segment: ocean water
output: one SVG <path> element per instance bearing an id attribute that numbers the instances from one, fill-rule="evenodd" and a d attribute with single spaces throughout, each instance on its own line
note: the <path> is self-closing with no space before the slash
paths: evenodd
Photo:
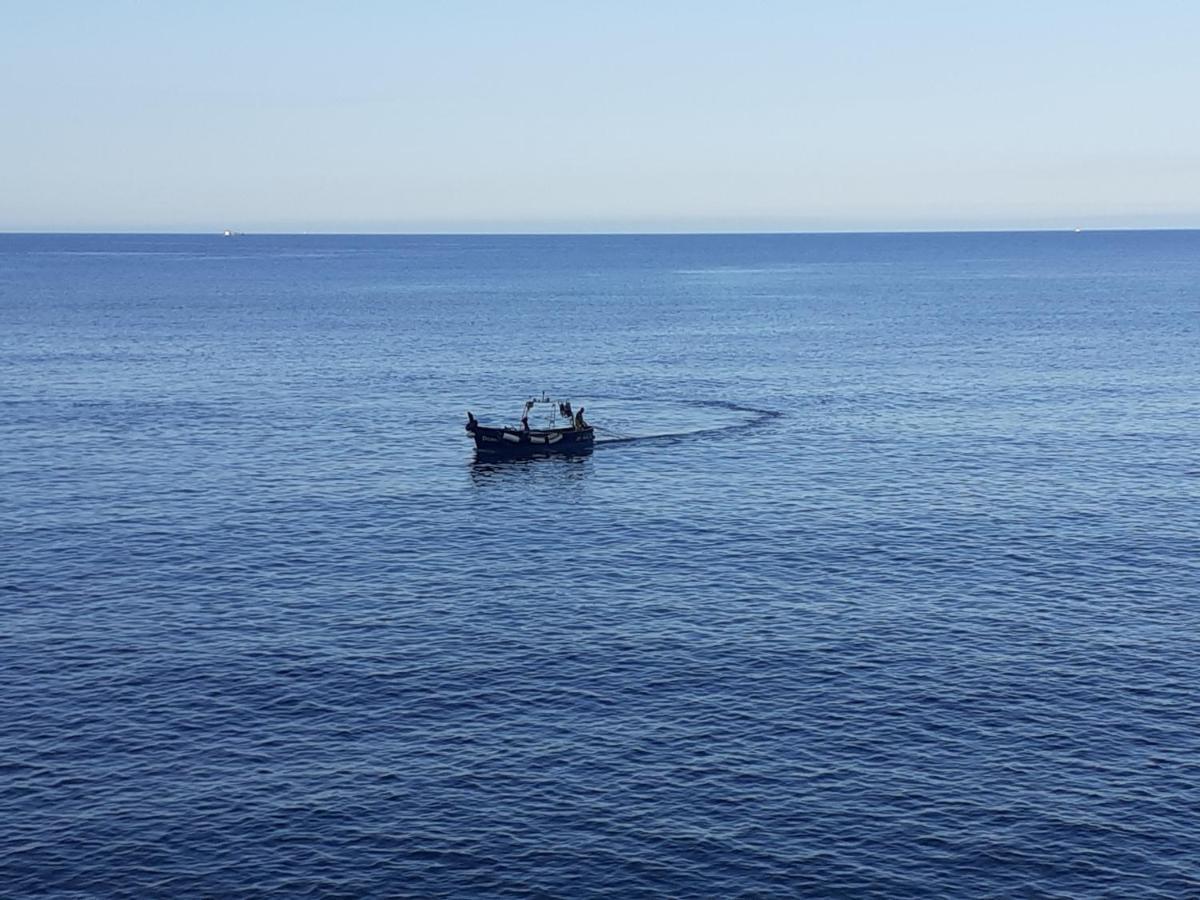
<path id="1" fill-rule="evenodd" d="M 547 237 L 0 236 L 0 892 L 8 896 L 1200 897 L 1200 232 L 910 235 Z M 522 400 L 543 390 L 572 399 L 609 440 L 587 457 L 477 464 L 462 426 L 469 408 L 484 421 L 516 421 Z"/>

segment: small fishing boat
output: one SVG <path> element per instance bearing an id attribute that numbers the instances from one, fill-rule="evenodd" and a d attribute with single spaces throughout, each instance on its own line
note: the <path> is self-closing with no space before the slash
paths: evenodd
<path id="1" fill-rule="evenodd" d="M 477 452 L 482 455 L 499 456 L 532 456 L 546 454 L 588 453 L 594 446 L 594 428 L 583 420 L 583 406 L 577 411 L 572 409 L 570 401 L 558 401 L 544 394 L 540 397 L 525 401 L 519 426 L 484 426 L 468 410 L 465 429 L 474 439 Z M 530 414 L 538 414 L 544 421 L 544 427 L 530 427 Z"/>

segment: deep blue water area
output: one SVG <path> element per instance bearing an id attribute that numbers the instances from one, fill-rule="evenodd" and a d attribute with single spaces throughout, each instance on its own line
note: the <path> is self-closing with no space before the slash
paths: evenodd
<path id="1" fill-rule="evenodd" d="M 1200 897 L 1200 231 L 990 234 L 683 236 L 0 236 L 0 894 L 61 896 Z M 543 390 L 571 399 L 608 438 L 590 456 L 491 464 L 474 462 L 464 414 L 515 423 L 524 399 Z"/>

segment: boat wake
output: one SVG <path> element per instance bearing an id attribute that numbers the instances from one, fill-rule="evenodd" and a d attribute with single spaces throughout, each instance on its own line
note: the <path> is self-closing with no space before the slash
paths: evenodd
<path id="1" fill-rule="evenodd" d="M 593 425 L 597 434 L 596 447 L 653 442 L 674 442 L 701 437 L 713 437 L 740 434 L 763 427 L 773 420 L 782 416 L 780 411 L 761 408 L 729 401 L 713 400 L 649 400 L 642 398 L 632 401 L 622 398 L 600 398 L 647 405 L 659 413 L 667 406 L 676 414 L 671 424 L 678 422 L 678 426 L 670 430 L 639 433 L 637 426 L 629 426 L 628 430 L 612 427 Z M 737 420 L 698 425 L 680 418 L 679 411 L 693 411 L 698 407 L 715 411 L 737 414 Z"/>

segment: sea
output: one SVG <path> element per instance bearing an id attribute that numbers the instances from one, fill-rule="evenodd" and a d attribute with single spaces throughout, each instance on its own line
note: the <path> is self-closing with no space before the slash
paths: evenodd
<path id="1" fill-rule="evenodd" d="M 1179 898 L 1200 896 L 1200 231 L 1015 233 L 540 236 L 0 235 L 0 893 L 7 897 L 510 897 Z M 525 400 L 543 394 L 584 407 L 599 440 L 589 455 L 496 463 L 476 459 L 465 419 L 515 424 Z"/>

